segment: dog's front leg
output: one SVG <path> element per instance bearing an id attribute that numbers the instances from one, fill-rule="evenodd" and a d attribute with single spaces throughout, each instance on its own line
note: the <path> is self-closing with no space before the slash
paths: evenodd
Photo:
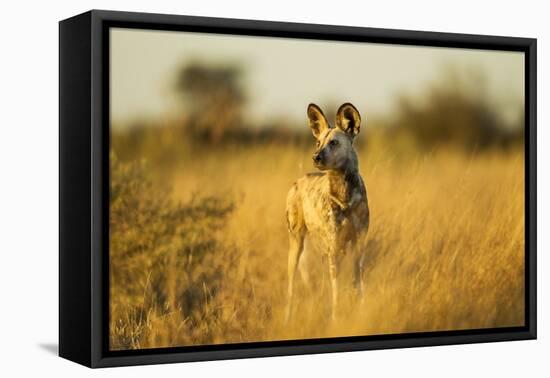
<path id="1" fill-rule="evenodd" d="M 335 251 L 331 251 L 331 253 L 329 253 L 328 260 L 329 276 L 331 284 L 332 298 L 331 314 L 331 318 L 333 321 L 336 320 L 336 316 L 338 304 L 338 262 L 337 257 Z"/>
<path id="2" fill-rule="evenodd" d="M 288 259 L 288 278 L 287 305 L 285 315 L 285 325 L 289 322 L 292 312 L 293 304 L 294 286 L 295 276 L 297 265 L 303 250 L 304 240 L 303 234 L 294 234 L 290 233 L 290 243 Z"/>
<path id="3" fill-rule="evenodd" d="M 354 285 L 361 302 L 363 304 L 364 296 L 364 280 L 363 276 L 364 270 L 365 254 L 360 246 L 356 248 L 355 254 L 354 269 Z"/>
<path id="4" fill-rule="evenodd" d="M 354 246 L 353 245 L 354 251 L 354 285 L 360 300 L 361 305 L 364 303 L 365 293 L 364 270 L 366 257 L 367 236 L 367 232 L 361 233 Z"/>

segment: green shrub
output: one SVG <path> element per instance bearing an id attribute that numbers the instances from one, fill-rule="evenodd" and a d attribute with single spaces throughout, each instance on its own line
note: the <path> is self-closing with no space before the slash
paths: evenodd
<path id="1" fill-rule="evenodd" d="M 110 279 L 111 349 L 136 348 L 147 331 L 147 324 L 151 315 L 162 316 L 179 311 L 183 318 L 193 319 L 195 308 L 201 308 L 205 300 L 203 282 L 208 282 L 210 291 L 215 291 L 221 277 L 219 265 L 204 263 L 221 248 L 217 237 L 218 231 L 224 227 L 227 216 L 233 209 L 233 203 L 225 198 L 195 196 L 187 204 L 179 204 L 172 199 L 169 188 L 161 188 L 153 183 L 146 175 L 145 162 L 122 163 L 112 153 L 111 158 L 110 227 Z"/>

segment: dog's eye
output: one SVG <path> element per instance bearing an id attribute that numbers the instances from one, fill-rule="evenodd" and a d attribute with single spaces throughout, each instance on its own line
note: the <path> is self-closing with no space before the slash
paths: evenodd
<path id="1" fill-rule="evenodd" d="M 338 140 L 334 139 L 330 141 L 330 145 L 333 146 L 337 146 L 339 144 Z"/>

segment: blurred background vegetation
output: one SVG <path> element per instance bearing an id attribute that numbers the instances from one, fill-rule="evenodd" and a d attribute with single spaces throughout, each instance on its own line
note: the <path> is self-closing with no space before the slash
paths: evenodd
<path id="1" fill-rule="evenodd" d="M 369 114 L 369 104 L 354 102 L 365 120 L 356 143 L 362 174 L 368 185 L 373 217 L 369 245 L 368 291 L 370 298 L 358 313 L 352 303 L 344 304 L 353 318 L 345 326 L 326 325 L 322 304 L 327 294 L 323 283 L 315 294 L 302 292 L 302 315 L 293 326 L 282 326 L 280 314 L 285 301 L 287 239 L 284 215 L 284 198 L 292 182 L 313 168 L 309 160 L 315 144 L 304 115 L 302 120 L 284 117 L 253 117 L 249 107 L 254 94 L 249 89 L 251 65 L 225 61 L 217 62 L 195 58 L 174 66 L 169 87 L 175 111 L 160 117 L 135 117 L 124 125 L 111 121 L 110 281 L 110 348 L 121 349 L 316 337 L 490 327 L 523 324 L 523 165 L 524 115 L 521 94 L 510 94 L 514 101 L 507 106 L 495 102 L 486 80 L 488 74 L 480 67 L 443 66 L 421 87 L 394 93 L 392 112 Z M 338 106 L 349 98 L 327 99 L 318 102 L 331 122 Z M 324 283 L 323 265 L 314 265 L 318 281 Z"/>
<path id="2" fill-rule="evenodd" d="M 300 125 L 280 120 L 270 120 L 254 125 L 246 115 L 247 94 L 243 83 L 246 79 L 246 69 L 236 65 L 211 65 L 193 61 L 179 69 L 173 91 L 181 103 L 181 112 L 178 120 L 141 120 L 121 129 L 113 128 L 113 148 L 122 159 L 144 158 L 150 161 L 167 163 L 177 161 L 184 153 L 182 145 L 188 148 L 206 145 L 280 143 L 284 145 L 290 143 L 307 144 L 311 142 L 310 132 L 303 121 Z M 460 148 L 466 152 L 480 152 L 490 149 L 505 149 L 523 146 L 524 137 L 524 112 L 520 106 L 512 122 L 505 120 L 500 109 L 494 105 L 489 93 L 483 83 L 484 73 L 478 69 L 466 74 L 450 66 L 437 73 L 433 81 L 414 94 L 399 93 L 395 99 L 395 110 L 392 114 L 371 119 L 366 114 L 367 124 L 363 129 L 366 134 L 372 134 L 399 143 L 394 145 L 395 153 L 402 154 L 405 146 L 413 153 L 429 152 L 435 148 L 447 146 Z M 320 104 L 329 119 L 339 104 L 328 102 Z M 359 140 L 369 140 L 368 136 Z"/>

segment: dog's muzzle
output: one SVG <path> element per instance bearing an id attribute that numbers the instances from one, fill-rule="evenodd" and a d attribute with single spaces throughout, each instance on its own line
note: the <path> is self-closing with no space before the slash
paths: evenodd
<path id="1" fill-rule="evenodd" d="M 318 153 L 313 154 L 313 161 L 315 165 L 319 165 L 323 163 L 323 156 L 322 151 L 316 152 Z"/>

